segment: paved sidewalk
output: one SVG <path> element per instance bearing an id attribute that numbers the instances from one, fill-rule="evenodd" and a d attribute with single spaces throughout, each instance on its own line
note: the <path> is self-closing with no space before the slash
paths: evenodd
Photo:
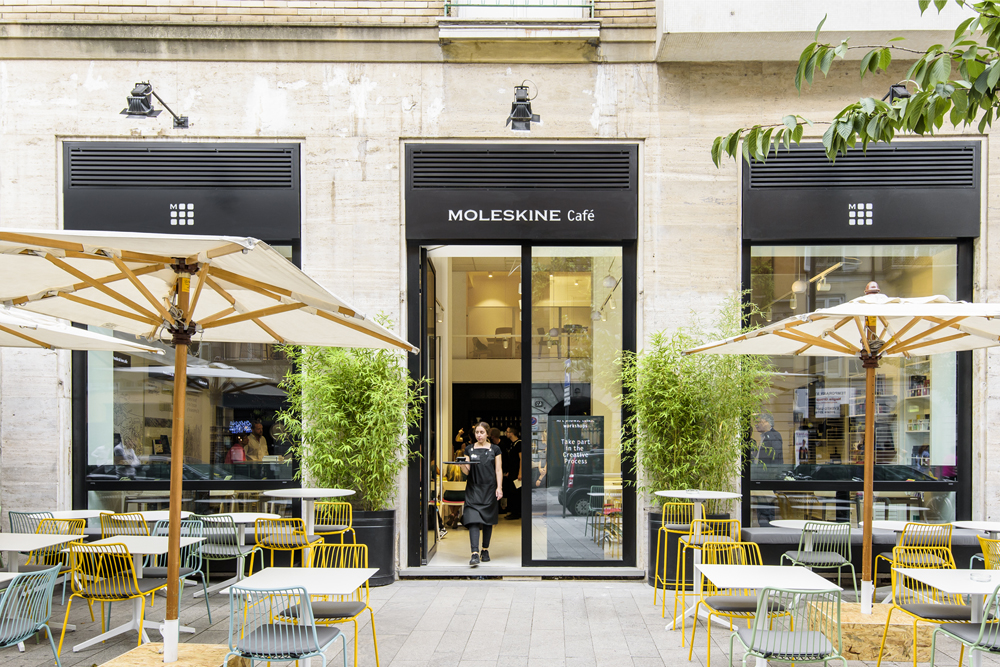
<path id="1" fill-rule="evenodd" d="M 642 582 L 582 581 L 410 580 L 371 590 L 382 667 L 510 667 L 519 666 L 560 667 L 595 667 L 631 665 L 637 667 L 705 665 L 705 629 L 700 626 L 692 663 L 687 663 L 687 646 L 682 647 L 680 632 L 667 631 L 658 606 L 652 604 L 652 589 Z M 70 619 L 80 627 L 76 633 L 67 633 L 62 659 L 63 666 L 100 664 L 136 646 L 135 634 L 125 635 L 99 647 L 73 654 L 70 646 L 100 633 L 99 609 L 95 606 L 98 621 L 91 624 L 86 604 L 74 602 Z M 228 638 L 228 597 L 212 595 L 213 625 L 209 626 L 203 600 L 192 598 L 193 587 L 187 587 L 182 602 L 181 622 L 198 628 L 196 635 L 182 635 L 182 641 L 225 644 Z M 28 642 L 26 654 L 19 654 L 15 648 L 0 649 L 0 664 L 11 667 L 40 667 L 53 664 L 47 643 Z M 727 665 L 729 632 L 718 626 L 713 633 L 712 663 L 718 667 Z M 366 618 L 359 632 L 359 666 L 375 666 L 370 627 Z M 936 665 L 957 666 L 958 644 L 941 642 Z M 114 604 L 113 623 L 118 625 L 130 616 L 130 603 Z M 160 596 L 148 618 L 162 620 L 166 603 Z M 65 610 L 56 594 L 53 620 L 61 622 Z M 338 650 L 327 655 L 332 667 L 342 664 Z M 1000 667 L 1000 660 L 987 655 L 984 666 Z M 352 625 L 341 626 L 352 640 Z M 352 647 L 349 642 L 348 665 L 352 664 Z M 156 632 L 151 632 L 151 640 L 160 641 Z M 668 616 L 673 603 L 668 598 Z M 866 665 L 856 661 L 851 667 Z"/>

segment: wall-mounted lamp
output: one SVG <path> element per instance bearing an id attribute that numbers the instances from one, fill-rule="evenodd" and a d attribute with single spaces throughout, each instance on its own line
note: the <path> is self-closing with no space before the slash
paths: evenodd
<path id="1" fill-rule="evenodd" d="M 169 107 L 155 92 L 149 82 L 138 82 L 127 98 L 128 107 L 120 112 L 130 119 L 154 118 L 162 112 L 152 107 L 151 97 L 155 97 L 173 118 L 173 128 L 189 128 L 189 120 L 187 116 L 178 116 Z"/>
<path id="2" fill-rule="evenodd" d="M 514 87 L 515 99 L 512 105 L 510 114 L 507 119 L 505 125 L 509 125 L 512 131 L 531 131 L 531 122 L 541 123 L 540 116 L 532 113 L 531 106 L 531 101 L 534 97 L 529 97 L 529 87 L 525 84 L 533 82 L 525 80 L 522 84 Z M 537 88 L 535 98 L 537 96 Z"/>
<path id="3" fill-rule="evenodd" d="M 890 85 L 889 92 L 881 99 L 884 101 L 888 98 L 891 106 L 896 99 L 903 99 L 910 98 L 911 96 L 904 83 Z"/>

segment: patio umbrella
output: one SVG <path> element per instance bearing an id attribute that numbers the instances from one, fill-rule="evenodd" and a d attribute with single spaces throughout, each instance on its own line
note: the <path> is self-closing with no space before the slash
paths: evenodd
<path id="1" fill-rule="evenodd" d="M 874 589 L 871 570 L 872 556 L 871 522 L 872 516 L 874 464 L 874 420 L 875 371 L 882 358 L 964 351 L 996 346 L 1000 340 L 1000 304 L 956 302 L 942 296 L 914 298 L 896 298 L 881 294 L 876 283 L 872 282 L 866 286 L 866 295 L 843 304 L 786 319 L 751 332 L 691 349 L 687 353 L 819 356 L 846 356 L 859 358 L 866 371 L 865 418 L 862 599 L 862 612 L 870 614 Z"/>
<path id="2" fill-rule="evenodd" d="M 57 319 L 20 310 L 0 308 L 0 347 L 11 348 L 24 348 L 105 351 L 122 351 L 143 352 L 162 355 L 163 351 L 158 348 L 73 327 Z"/>
<path id="3" fill-rule="evenodd" d="M 23 230 L 0 230 L 0 301 L 40 313 L 169 342 L 175 346 L 172 438 L 178 455 L 171 458 L 170 514 L 167 609 L 164 636 L 164 662 L 177 661 L 180 521 L 187 358 L 187 348 L 192 339 L 217 342 L 280 343 L 324 346 L 385 348 L 416 352 L 416 348 L 359 312 L 313 280 L 274 249 L 257 239 L 232 237 Z"/>

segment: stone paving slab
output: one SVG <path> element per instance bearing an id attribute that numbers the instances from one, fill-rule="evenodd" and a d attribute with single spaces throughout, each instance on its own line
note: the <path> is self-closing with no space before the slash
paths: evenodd
<path id="1" fill-rule="evenodd" d="M 680 632 L 665 630 L 668 620 L 661 618 L 659 605 L 653 606 L 653 590 L 643 582 L 601 581 L 513 581 L 453 580 L 407 580 L 371 590 L 382 667 L 613 667 L 706 666 L 705 624 L 699 625 L 692 661 L 688 664 L 688 645 L 682 645 Z M 96 622 L 91 622 L 86 605 L 78 600 L 71 606 L 70 621 L 78 625 L 78 632 L 68 632 L 60 660 L 65 667 L 101 665 L 137 646 L 137 636 L 128 634 L 75 654 L 71 646 L 100 633 L 100 610 L 95 606 Z M 191 586 L 181 601 L 181 623 L 196 627 L 197 633 L 181 635 L 184 642 L 227 645 L 229 628 L 229 597 L 211 595 L 213 624 L 209 624 L 203 599 L 194 599 Z M 0 663 L 7 667 L 47 667 L 53 663 L 47 641 L 28 641 L 23 655 L 16 648 L 0 649 Z M 359 667 L 375 666 L 369 619 L 364 615 L 359 626 Z M 729 631 L 718 625 L 713 630 L 712 664 L 723 667 L 728 663 Z M 943 639 L 939 644 L 936 665 L 957 666 L 958 644 Z M 111 624 L 125 623 L 131 613 L 131 603 L 114 604 Z M 159 595 L 152 610 L 146 610 L 149 620 L 162 620 L 166 601 Z M 55 595 L 53 602 L 53 621 L 61 622 L 66 608 Z M 348 636 L 349 664 L 353 655 L 353 625 L 342 625 Z M 333 648 L 327 656 L 332 665 L 340 664 L 340 648 Z M 1000 667 L 1000 658 L 983 656 L 984 667 Z M 850 667 L 875 667 L 873 663 L 855 661 Z M 912 663 L 883 663 L 884 667 L 906 667 Z M 150 638 L 159 642 L 158 632 L 151 631 Z M 673 604 L 667 600 L 668 617 Z M 734 661 L 739 664 L 741 656 L 738 651 Z"/>

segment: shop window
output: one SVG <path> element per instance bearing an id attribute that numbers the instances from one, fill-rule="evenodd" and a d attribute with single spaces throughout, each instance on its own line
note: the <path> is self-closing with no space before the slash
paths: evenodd
<path id="1" fill-rule="evenodd" d="M 863 477 L 865 414 L 865 371 L 856 357 L 772 357 L 774 395 L 757 424 L 756 447 L 752 453 L 751 480 L 782 482 L 859 482 Z M 957 299 L 958 252 L 955 244 L 899 244 L 854 246 L 755 246 L 751 248 L 750 297 L 759 311 L 758 322 L 762 324 L 841 303 L 862 295 L 867 281 L 876 280 L 885 295 L 905 297 L 939 295 Z M 877 371 L 875 393 L 875 482 L 928 482 L 957 479 L 957 356 L 953 353 L 884 359 Z M 898 498 L 882 493 L 886 517 L 904 516 L 915 519 L 945 519 L 955 505 L 919 499 L 920 493 L 904 493 Z M 798 511 L 810 503 L 789 501 L 783 513 Z M 852 498 L 843 497 L 844 511 L 851 509 Z"/>
<path id="2" fill-rule="evenodd" d="M 273 417 L 284 401 L 284 392 L 277 387 L 290 366 L 283 353 L 274 345 L 195 342 L 189 348 L 187 371 L 187 406 L 183 457 L 185 482 L 224 482 L 228 486 L 241 482 L 293 479 L 296 465 L 288 453 L 289 441 Z M 110 482 L 165 482 L 170 480 L 170 460 L 178 454 L 172 438 L 172 418 L 174 349 L 163 344 L 164 356 L 102 352 L 88 352 L 87 404 L 88 421 L 86 479 L 89 485 Z M 149 499 L 129 498 L 125 491 L 120 502 L 149 505 Z"/>

